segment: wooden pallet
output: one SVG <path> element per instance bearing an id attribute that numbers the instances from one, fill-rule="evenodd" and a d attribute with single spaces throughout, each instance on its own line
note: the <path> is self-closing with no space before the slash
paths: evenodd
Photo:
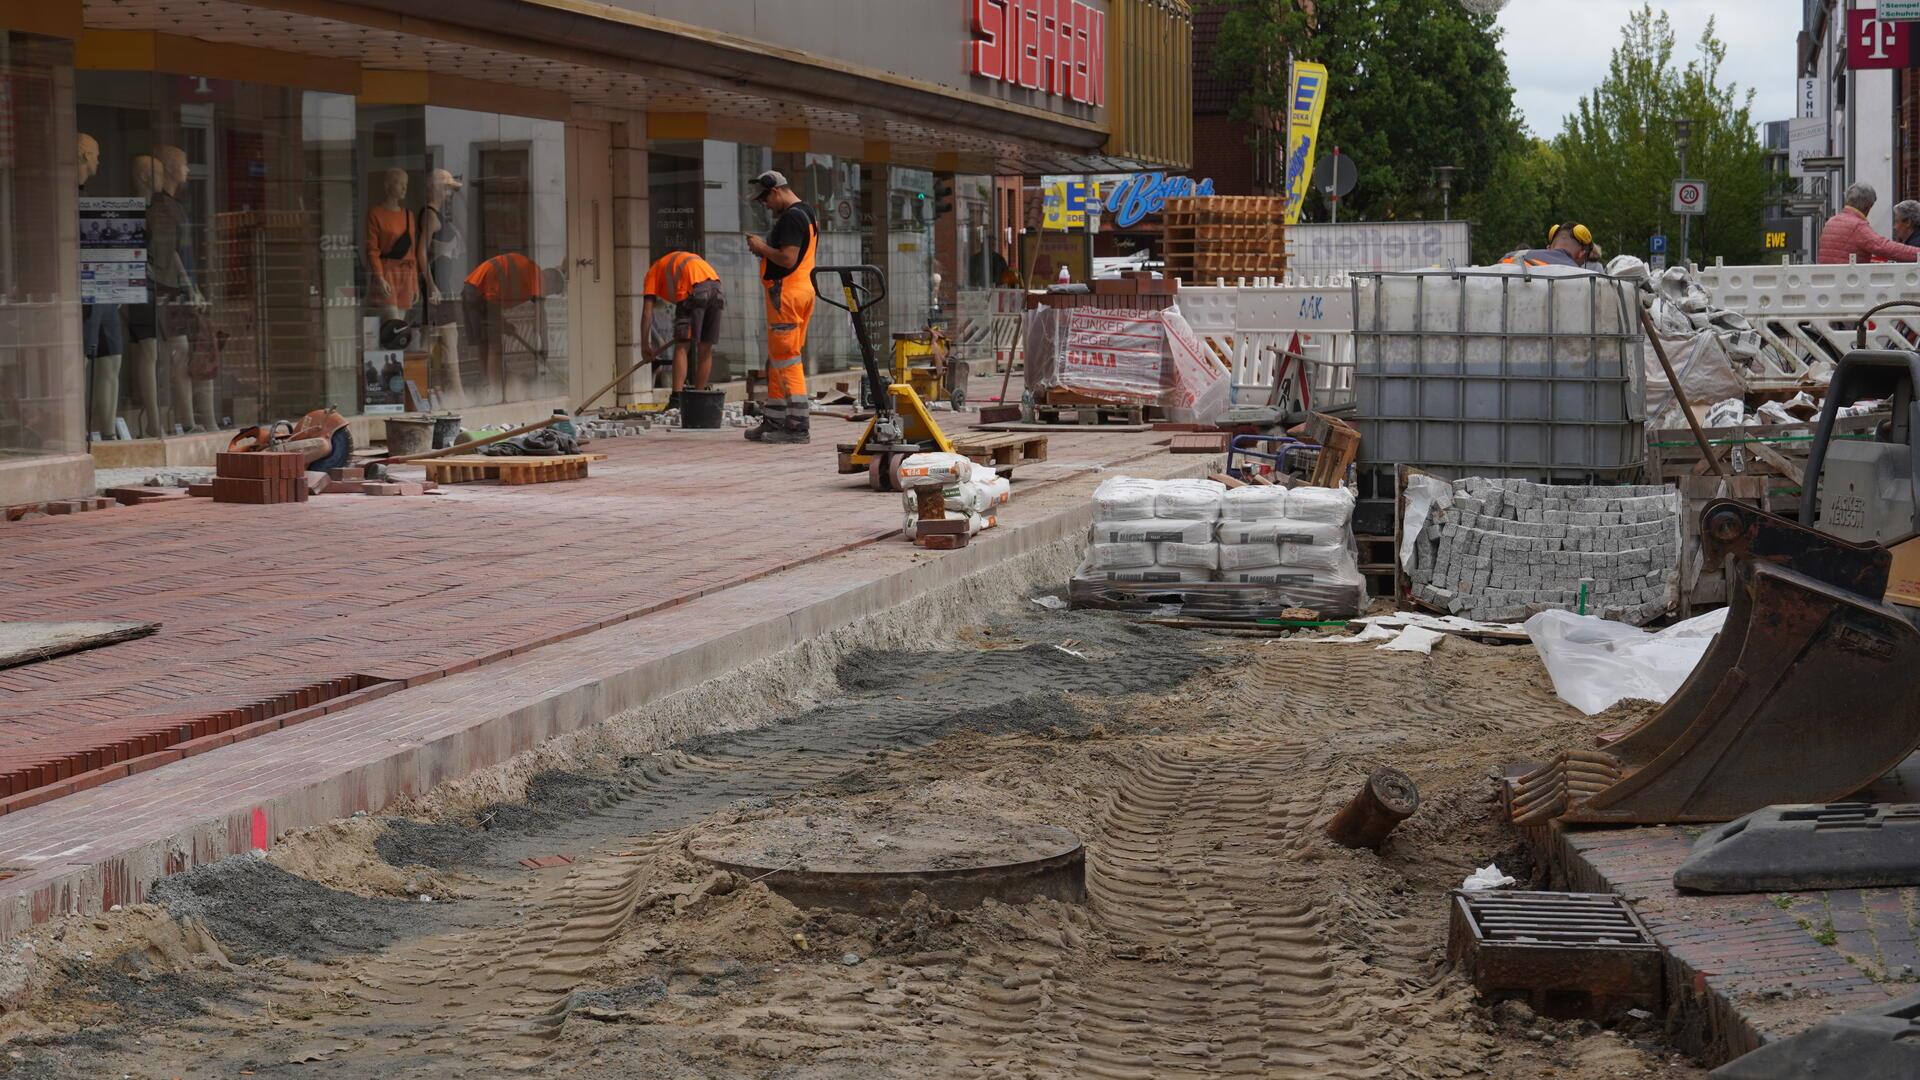
<path id="1" fill-rule="evenodd" d="M 999 468 L 1007 468 L 1024 463 L 1045 461 L 1048 456 L 1048 437 L 1019 433 L 969 434 L 951 439 L 955 452 L 967 457 L 979 464 Z"/>
<path id="2" fill-rule="evenodd" d="M 1101 405 L 1035 405 L 1034 412 L 1036 420 L 1041 424 L 1076 426 L 1114 425 L 1144 425 L 1146 421 L 1146 406 Z"/>
<path id="3" fill-rule="evenodd" d="M 1358 570 L 1365 579 L 1369 597 L 1398 599 L 1399 588 L 1395 538 L 1391 536 L 1355 535 L 1358 552 Z"/>
<path id="4" fill-rule="evenodd" d="M 605 454 L 575 454 L 545 457 L 464 455 L 422 461 L 428 481 L 450 484 L 495 480 L 506 485 L 525 485 L 587 478 L 589 462 L 606 459 Z"/>

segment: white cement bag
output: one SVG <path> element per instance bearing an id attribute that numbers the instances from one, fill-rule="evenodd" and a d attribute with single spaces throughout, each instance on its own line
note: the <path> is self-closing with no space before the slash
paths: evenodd
<path id="1" fill-rule="evenodd" d="M 1156 499 L 1160 485 L 1158 481 L 1129 477 L 1114 477 L 1102 482 L 1094 491 L 1095 518 L 1101 521 L 1137 521 L 1154 517 Z"/>
<path id="2" fill-rule="evenodd" d="M 1218 539 L 1223 544 L 1241 544 L 1270 543 L 1318 546 L 1345 544 L 1347 535 L 1346 526 L 1317 522 L 1282 520 L 1261 522 L 1222 522 L 1218 527 Z"/>
<path id="3" fill-rule="evenodd" d="M 1092 570 L 1077 576 L 1087 580 L 1139 584 L 1199 584 L 1212 580 L 1212 571 L 1198 569 L 1156 566 L 1144 568 L 1117 570 Z"/>
<path id="4" fill-rule="evenodd" d="M 1210 570 L 1219 569 L 1219 545 L 1210 542 L 1197 544 L 1179 543 L 1162 543 L 1157 546 L 1156 562 L 1161 566 Z"/>
<path id="5" fill-rule="evenodd" d="M 1155 565 L 1155 544 L 1139 542 L 1135 543 L 1097 543 L 1090 546 L 1089 561 L 1092 568 L 1098 570 L 1110 570 L 1149 567 Z"/>
<path id="6" fill-rule="evenodd" d="M 984 513 L 997 507 L 1001 502 L 997 495 L 970 482 L 940 486 L 947 511 L 962 511 L 968 513 Z M 910 514 L 918 514 L 918 489 L 909 489 L 902 492 L 903 509 Z"/>
<path id="7" fill-rule="evenodd" d="M 1128 521 L 1101 521 L 1094 524 L 1092 540 L 1097 543 L 1125 543 L 1132 542 L 1198 544 L 1206 544 L 1212 541 L 1214 524 L 1211 520 L 1177 520 L 1145 519 Z"/>
<path id="8" fill-rule="evenodd" d="M 1312 585 L 1320 583 L 1320 578 L 1312 572 L 1302 568 L 1281 568 L 1277 567 L 1254 570 L 1222 572 L 1218 579 L 1227 583 L 1271 585 Z"/>
<path id="9" fill-rule="evenodd" d="M 900 487 L 910 488 L 929 483 L 935 483 L 944 485 L 958 483 L 970 479 L 974 462 L 962 455 L 936 452 L 909 455 L 902 463 L 899 470 Z"/>
<path id="10" fill-rule="evenodd" d="M 1286 503 L 1286 515 L 1290 520 L 1325 523 L 1344 526 L 1350 521 L 1355 499 L 1353 493 L 1345 488 L 1335 489 L 1314 487 L 1290 489 Z"/>
<path id="11" fill-rule="evenodd" d="M 1163 482 L 1157 494 L 1153 516 L 1165 519 L 1188 520 L 1197 519 L 1210 521 L 1219 519 L 1223 502 L 1227 489 L 1217 481 L 1201 479 L 1180 479 Z"/>
<path id="12" fill-rule="evenodd" d="M 1248 486 L 1229 490 L 1225 494 L 1223 502 L 1223 519 L 1231 521 L 1259 521 L 1284 518 L 1288 492 L 1286 488 L 1274 486 Z"/>
<path id="13" fill-rule="evenodd" d="M 1279 544 L 1270 541 L 1265 543 L 1223 543 L 1218 545 L 1219 557 L 1219 568 L 1224 571 L 1250 570 L 1281 565 L 1281 549 Z"/>
<path id="14" fill-rule="evenodd" d="M 1281 547 L 1281 565 L 1328 572 L 1338 571 L 1354 564 L 1353 555 L 1344 544 L 1320 545 L 1284 543 Z"/>
<path id="15" fill-rule="evenodd" d="M 1011 483 L 1009 478 L 1001 476 L 993 468 L 973 463 L 970 481 L 981 494 L 987 508 L 1003 505 L 1010 501 Z"/>

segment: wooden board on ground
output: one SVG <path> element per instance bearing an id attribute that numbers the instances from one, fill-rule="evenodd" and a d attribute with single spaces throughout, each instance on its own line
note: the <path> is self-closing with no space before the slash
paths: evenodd
<path id="1" fill-rule="evenodd" d="M 507 485 L 523 485 L 587 478 L 589 462 L 607 459 L 605 454 L 573 454 L 553 456 L 502 456 L 468 455 L 452 456 L 419 462 L 425 468 L 428 481 L 450 484 L 495 480 Z"/>
<path id="2" fill-rule="evenodd" d="M 12 667 L 147 636 L 156 632 L 160 626 L 158 622 L 104 621 L 12 621 L 0 622 L 0 669 Z"/>
<path id="3" fill-rule="evenodd" d="M 987 434 L 965 435 L 949 438 L 955 451 L 979 464 L 999 468 L 1046 460 L 1048 456 L 1048 439 L 1044 436 L 1036 436 L 1023 433 Z"/>

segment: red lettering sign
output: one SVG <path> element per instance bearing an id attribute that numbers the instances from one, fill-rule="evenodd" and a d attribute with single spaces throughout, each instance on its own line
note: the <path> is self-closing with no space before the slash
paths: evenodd
<path id="1" fill-rule="evenodd" d="M 967 70 L 975 76 L 1091 105 L 1105 104 L 1104 37 L 1105 13 L 1081 0 L 968 0 L 970 39 L 967 44 Z"/>

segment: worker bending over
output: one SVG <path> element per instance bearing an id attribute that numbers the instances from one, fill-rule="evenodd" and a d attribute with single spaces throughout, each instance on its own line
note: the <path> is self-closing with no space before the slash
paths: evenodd
<path id="1" fill-rule="evenodd" d="M 1502 264 L 1522 264 L 1530 266 L 1564 266 L 1599 270 L 1600 250 L 1587 226 L 1575 222 L 1553 225 L 1549 230 L 1547 247 L 1516 251 L 1502 260 Z"/>
<path id="2" fill-rule="evenodd" d="M 719 275 L 707 261 L 691 251 L 672 251 L 653 263 L 645 277 L 641 326 L 650 332 L 656 302 L 674 304 L 672 348 L 672 381 L 668 408 L 680 408 L 688 374 L 690 348 L 694 355 L 694 389 L 708 390 L 714 343 L 719 334 L 725 302 Z M 654 361 L 651 349 L 651 333 L 643 332 L 643 360 Z"/>
<path id="3" fill-rule="evenodd" d="M 768 389 L 761 426 L 745 432 L 746 439 L 774 443 L 807 443 L 810 439 L 809 398 L 803 355 L 808 325 L 816 300 L 811 274 L 815 265 L 818 228 L 814 211 L 799 199 L 782 173 L 768 170 L 753 179 L 755 201 L 767 206 L 775 221 L 766 239 L 747 235 L 748 250 L 760 259 L 767 300 L 768 342 Z"/>

